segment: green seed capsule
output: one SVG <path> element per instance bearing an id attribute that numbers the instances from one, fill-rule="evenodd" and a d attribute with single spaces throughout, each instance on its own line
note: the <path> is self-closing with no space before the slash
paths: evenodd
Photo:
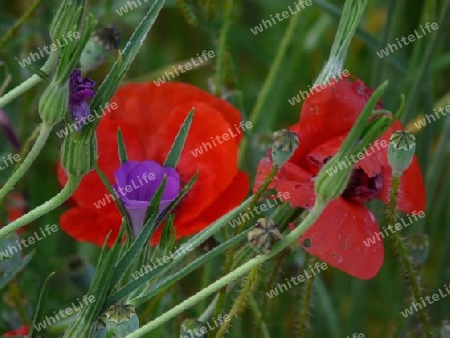
<path id="1" fill-rule="evenodd" d="M 399 176 L 409 167 L 413 159 L 415 153 L 416 141 L 414 135 L 407 131 L 402 130 L 393 132 L 389 141 L 388 154 L 388 161 L 393 171 L 393 175 Z"/>
<path id="2" fill-rule="evenodd" d="M 80 62 L 81 70 L 85 72 L 96 69 L 98 67 L 103 63 L 113 50 L 117 50 L 119 47 L 121 38 L 119 30 L 115 26 L 111 25 L 102 29 L 95 31 L 91 38 L 86 45 L 80 57 Z"/>
<path id="3" fill-rule="evenodd" d="M 282 129 L 284 130 L 276 131 L 273 135 L 272 156 L 272 160 L 275 166 L 279 168 L 290 159 L 299 145 L 299 140 L 297 134 L 287 129 Z"/>
<path id="4" fill-rule="evenodd" d="M 139 328 L 139 321 L 137 316 L 135 310 L 134 306 L 126 304 L 114 304 L 109 307 L 109 309 L 103 314 L 102 318 L 106 325 L 108 333 L 113 334 L 113 337 L 125 337 L 126 335 L 135 331 Z"/>
<path id="5" fill-rule="evenodd" d="M 253 227 L 248 233 L 248 242 L 252 245 L 256 252 L 265 254 L 269 254 L 274 244 L 275 244 L 283 238 L 275 222 L 269 217 L 265 217 L 257 220 L 257 223 Z"/>

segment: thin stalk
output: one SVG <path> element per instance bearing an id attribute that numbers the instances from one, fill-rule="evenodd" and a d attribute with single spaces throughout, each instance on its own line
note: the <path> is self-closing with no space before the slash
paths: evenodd
<path id="1" fill-rule="evenodd" d="M 221 91 L 223 80 L 225 55 L 227 46 L 226 43 L 230 25 L 233 6 L 233 0 L 225 0 L 225 12 L 224 19 L 220 33 L 218 46 L 217 51 L 216 66 L 215 89 L 215 93 L 217 96 L 221 96 Z"/>
<path id="2" fill-rule="evenodd" d="M 267 260 L 273 257 L 297 240 L 307 229 L 314 224 L 325 208 L 327 204 L 316 203 L 314 207 L 309 214 L 301 224 L 282 240 L 274 246 L 272 252 L 266 255 L 259 255 L 245 263 L 233 271 L 229 273 L 213 283 L 208 287 L 200 291 L 182 302 L 170 310 L 125 337 L 132 338 L 140 337 L 149 332 L 162 325 L 174 317 L 180 314 L 187 309 L 195 305 L 203 299 L 213 294 L 222 288 L 251 271 L 254 267 L 258 266 Z"/>
<path id="3" fill-rule="evenodd" d="M 397 14 L 397 8 L 399 1 L 390 1 L 387 5 L 387 18 L 385 26 L 383 32 L 383 36 L 381 41 L 379 45 L 380 49 L 387 45 L 391 40 L 395 27 L 394 23 L 396 22 L 395 17 L 396 12 Z M 386 65 L 385 58 L 380 58 L 378 56 L 375 60 L 375 64 L 373 68 L 372 81 L 372 85 L 375 86 L 380 83 L 383 78 L 384 70 Z"/>
<path id="4" fill-rule="evenodd" d="M 399 252 L 399 256 L 409 280 L 411 284 L 411 290 L 414 301 L 418 302 L 421 298 L 420 286 L 418 281 L 418 277 L 416 273 L 408 251 L 402 238 L 397 231 L 392 234 L 395 246 Z M 392 180 L 390 196 L 388 207 L 389 223 L 392 225 L 397 223 L 397 215 L 396 211 L 398 192 L 401 176 L 393 175 Z M 432 338 L 432 334 L 429 321 L 425 309 L 421 308 L 419 312 L 419 317 L 424 329 L 427 338 Z"/>
<path id="5" fill-rule="evenodd" d="M 33 147 L 23 162 L 11 176 L 8 180 L 0 190 L 0 202 L 5 198 L 8 193 L 12 190 L 17 183 L 26 173 L 34 161 L 37 157 L 44 146 L 46 142 L 53 127 L 53 125 L 49 125 L 43 122 L 40 128 L 39 134 Z"/>
<path id="6" fill-rule="evenodd" d="M 39 75 L 35 74 L 0 98 L 0 109 L 6 105 L 16 98 L 20 96 L 43 80 Z M 46 62 L 40 70 L 47 75 L 53 71 L 57 65 L 59 60 L 59 55 L 55 52 L 51 52 Z"/>
<path id="7" fill-rule="evenodd" d="M 302 16 L 300 15 L 295 15 L 290 18 L 289 24 L 279 45 L 268 75 L 265 80 L 254 107 L 250 115 L 249 120 L 253 125 L 257 125 L 258 120 L 262 118 L 263 109 L 265 104 L 279 74 L 289 45 L 293 39 L 296 28 Z M 247 138 L 243 138 L 239 153 L 239 161 L 241 164 L 247 152 L 248 142 Z"/>
<path id="8" fill-rule="evenodd" d="M 3 36 L 0 40 L 0 50 L 3 50 L 3 48 L 6 44 L 20 28 L 36 10 L 40 4 L 42 0 L 35 0 L 28 9 L 14 24 Z"/>
<path id="9" fill-rule="evenodd" d="M 70 198 L 70 197 L 77 188 L 81 180 L 81 178 L 69 175 L 67 183 L 61 191 L 51 199 L 19 218 L 0 229 L 0 239 L 26 225 L 45 214 L 53 210 Z"/>
<path id="10" fill-rule="evenodd" d="M 246 280 L 244 281 L 242 290 L 240 292 L 237 298 L 228 314 L 229 320 L 226 320 L 221 326 L 215 338 L 223 338 L 232 321 L 245 307 L 245 301 L 248 295 L 252 293 L 253 290 L 256 286 L 258 282 L 258 272 L 259 266 L 255 266 L 251 271 Z"/>
<path id="11" fill-rule="evenodd" d="M 242 217 L 242 220 L 244 220 L 244 216 L 248 214 L 249 210 L 251 210 L 255 206 L 262 194 L 272 181 L 277 174 L 278 170 L 274 165 L 269 174 L 265 179 L 262 185 L 261 185 L 252 199 L 249 206 Z M 229 272 L 232 268 L 232 265 L 235 258 L 235 253 L 237 246 L 232 246 L 226 255 L 224 266 L 224 270 L 225 274 Z M 220 291 L 220 295 L 217 303 L 216 310 L 216 315 L 220 315 L 220 310 L 222 306 L 225 299 L 226 290 L 224 289 Z M 242 222 L 237 230 L 237 234 L 242 232 L 247 222 Z"/>
<path id="12" fill-rule="evenodd" d="M 412 115 L 416 110 L 415 105 L 420 94 L 422 86 L 429 70 L 432 59 L 435 52 L 439 48 L 439 43 L 443 37 L 448 31 L 444 28 L 450 17 L 450 0 L 446 0 L 442 10 L 438 25 L 440 29 L 439 29 L 431 35 L 431 40 L 426 49 L 421 60 L 418 71 L 414 75 L 414 81 L 408 95 L 408 101 L 406 104 L 405 110 L 403 118 L 406 121 L 410 120 Z"/>

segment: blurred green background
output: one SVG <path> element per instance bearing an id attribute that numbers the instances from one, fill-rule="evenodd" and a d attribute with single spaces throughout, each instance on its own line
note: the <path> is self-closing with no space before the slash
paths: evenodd
<path id="1" fill-rule="evenodd" d="M 291 106 L 288 100 L 313 84 L 327 59 L 334 39 L 344 1 L 312 0 L 312 6 L 256 35 L 250 30 L 272 15 L 284 11 L 295 2 L 290 0 L 234 0 L 227 42 L 225 89 L 222 94 L 241 110 L 244 120 L 248 120 L 257 102 L 261 105 L 261 117 L 248 136 L 249 147 L 241 165 L 253 177 L 258 161 L 267 149 L 270 132 L 297 122 L 301 105 Z M 450 81 L 449 0 L 369 0 L 363 19 L 349 50 L 345 68 L 372 88 L 389 79 L 389 86 L 383 98 L 384 108 L 395 111 L 399 104 L 401 92 L 407 96 L 407 110 L 401 120 L 413 130 L 412 120 L 450 103 Z M 366 337 L 405 337 L 418 322 L 413 318 L 403 321 L 399 311 L 410 306 L 407 284 L 390 243 L 386 242 L 386 261 L 377 277 L 370 281 L 360 281 L 331 267 L 314 280 L 307 337 L 350 337 L 355 333 L 364 333 Z M 431 295 L 450 282 L 450 229 L 447 225 L 449 219 L 450 183 L 448 179 L 450 121 L 444 117 L 415 132 L 418 140 L 418 155 L 426 180 L 428 205 L 424 222 L 411 225 L 401 235 L 419 231 L 429 234 L 429 257 L 421 270 L 424 295 Z M 68 273 L 68 258 L 74 255 L 84 257 L 95 266 L 99 250 L 91 244 L 78 243 L 61 231 L 33 246 L 34 257 L 23 272 L 2 291 L 0 302 L 0 333 L 19 326 L 24 317 L 31 319 L 41 285 L 50 272 L 58 271 L 52 280 L 47 307 L 48 313 L 65 308 L 85 291 L 72 282 Z M 224 0 L 213 1 L 210 20 L 192 25 L 175 1 L 167 2 L 127 75 L 126 81 L 147 81 L 155 79 L 180 61 L 189 59 L 204 50 L 217 50 L 220 32 L 224 18 Z M 0 43 L 1 79 L 11 75 L 8 91 L 30 76 L 31 72 L 17 63 L 39 47 L 51 44 L 48 34 L 49 23 L 58 5 L 58 0 L 43 0 L 8 42 Z M 274 270 L 274 262 L 268 262 L 260 269 L 261 287 L 255 291 L 255 299 L 266 303 L 264 317 L 272 337 L 297 337 L 295 331 L 305 287 L 298 286 L 271 300 L 266 299 L 264 284 Z M 53 133 L 50 142 L 30 171 L 15 189 L 25 196 L 28 210 L 38 206 L 59 192 L 55 171 L 61 143 Z M 223 258 L 218 258 L 173 287 L 158 301 L 150 302 L 138 310 L 142 322 L 147 322 L 219 277 Z M 142 1 L 142 6 L 121 16 L 116 11 L 128 1 L 92 1 L 89 6 L 100 27 L 114 23 L 122 33 L 122 48 L 153 1 Z M 39 122 L 37 103 L 46 84 L 42 83 L 4 107 L 23 143 Z M 36 2 L 25 0 L 0 0 L 0 38 L 4 38 L 13 25 Z M 375 53 L 397 38 L 407 36 L 426 22 L 443 22 L 439 29 L 381 59 Z M 212 91 L 216 67 L 216 58 L 208 64 L 179 76 L 175 80 L 188 82 Z M 305 254 L 301 249 L 282 258 L 274 283 L 301 274 Z M 259 337 L 253 311 L 246 310 L 233 322 L 229 337 Z M 203 302 L 147 337 L 176 337 L 182 320 L 188 317 L 198 317 L 209 303 Z M 450 319 L 450 300 L 446 298 L 427 307 L 435 332 L 439 332 L 443 320 Z M 34 222 L 26 231 L 32 231 L 48 224 L 57 224 L 62 207 Z M 98 83 L 102 81 L 114 61 L 112 56 L 103 66 L 88 75 Z M 0 157 L 13 151 L 4 134 L 0 134 Z M 380 224 L 386 225 L 380 205 L 374 204 Z M 270 73 L 273 79 L 265 97 L 260 96 Z M 0 172 L 0 182 L 4 182 L 11 173 L 12 166 Z M 286 39 L 286 31 L 291 22 L 292 35 Z M 40 67 L 46 59 L 41 59 L 34 64 Z M 231 304 L 236 295 L 231 294 L 227 301 Z M 287 47 L 281 54 L 283 38 Z M 3 204 L 1 212 L 4 221 L 5 209 Z"/>

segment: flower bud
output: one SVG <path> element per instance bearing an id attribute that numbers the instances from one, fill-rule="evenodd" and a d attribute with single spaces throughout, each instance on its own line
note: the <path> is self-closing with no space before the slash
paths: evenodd
<path id="1" fill-rule="evenodd" d="M 323 166 L 316 178 L 315 185 L 315 192 L 318 200 L 325 203 L 329 202 L 338 197 L 341 196 L 344 191 L 347 187 L 350 178 L 352 174 L 353 166 L 346 167 L 342 170 L 334 171 L 338 166 L 344 156 L 340 156 L 337 154 Z M 328 174 L 331 172 L 333 175 Z"/>
<path id="2" fill-rule="evenodd" d="M 429 253 L 429 239 L 427 234 L 421 233 L 415 233 L 408 235 L 405 239 L 405 244 L 410 255 L 413 263 L 417 266 L 422 266 L 428 257 Z"/>
<path id="3" fill-rule="evenodd" d="M 80 177 L 88 173 L 93 169 L 97 156 L 97 141 L 95 136 L 88 139 L 84 137 L 79 137 L 75 134 L 69 134 L 64 141 L 61 152 L 61 162 L 63 167 L 67 172 L 67 173 L 76 177 Z"/>
<path id="4" fill-rule="evenodd" d="M 80 57 L 80 61 L 81 71 L 86 72 L 98 68 L 106 59 L 110 55 L 113 50 L 117 50 L 119 47 L 121 38 L 119 30 L 115 26 L 111 25 L 101 29 L 96 30 L 86 45 Z"/>
<path id="5" fill-rule="evenodd" d="M 202 322 L 196 319 L 186 319 L 182 322 L 180 332 L 180 338 L 189 337 L 201 338 L 205 338 L 207 337 L 206 333 L 202 333 L 202 328 L 206 328 L 205 324 Z"/>
<path id="6" fill-rule="evenodd" d="M 276 243 L 282 239 L 282 236 L 275 222 L 269 217 L 268 217 L 258 219 L 256 224 L 253 227 L 248 233 L 247 237 L 249 242 L 253 248 L 257 253 L 269 254 L 272 248 Z"/>
<path id="7" fill-rule="evenodd" d="M 109 307 L 109 309 L 101 316 L 106 325 L 107 331 L 109 334 L 113 334 L 116 337 L 124 337 L 129 334 L 135 331 L 139 328 L 139 320 L 136 314 L 134 306 L 127 304 L 114 304 Z"/>
<path id="8" fill-rule="evenodd" d="M 416 144 L 416 140 L 413 134 L 405 130 L 395 131 L 397 132 L 392 133 L 391 137 L 389 141 L 388 154 L 388 161 L 390 165 L 395 176 L 401 176 L 404 170 L 406 170 L 410 165 L 414 157 Z"/>
<path id="9" fill-rule="evenodd" d="M 272 156 L 272 160 L 275 166 L 279 168 L 290 159 L 299 145 L 299 141 L 298 137 L 296 133 L 287 129 L 282 129 L 284 130 L 276 131 L 273 135 Z"/>
<path id="10" fill-rule="evenodd" d="M 59 46 L 59 40 L 66 35 L 75 28 L 76 28 L 81 18 L 84 14 L 84 8 L 86 4 L 86 0 L 63 0 L 60 5 L 54 17 L 50 26 L 50 36 L 53 43 Z"/>
<path id="11" fill-rule="evenodd" d="M 69 102 L 69 87 L 68 83 L 62 84 L 57 84 L 53 80 L 46 89 L 42 95 L 39 102 L 39 113 L 41 117 L 44 122 L 51 125 L 59 122 L 63 120 L 68 110 Z"/>

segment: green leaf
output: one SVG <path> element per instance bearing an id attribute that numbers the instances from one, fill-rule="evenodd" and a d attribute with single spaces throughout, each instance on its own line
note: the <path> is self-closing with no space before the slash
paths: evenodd
<path id="1" fill-rule="evenodd" d="M 89 297 L 94 296 L 95 300 L 82 308 L 77 319 L 68 329 L 65 333 L 64 337 L 88 337 L 92 326 L 93 326 L 97 319 L 105 309 L 104 302 L 106 298 L 113 290 L 113 285 L 112 281 L 114 276 L 114 269 L 110 268 L 118 261 L 126 247 L 123 243 L 123 239 L 125 234 L 125 221 L 123 218 L 119 234 L 113 247 L 107 252 L 106 251 L 107 243 L 111 233 L 109 233 L 104 243 L 92 285 L 87 295 Z"/>
<path id="2" fill-rule="evenodd" d="M 29 263 L 34 254 L 34 253 L 27 255 L 17 262 L 15 262 L 13 266 L 5 272 L 4 272 L 0 269 L 0 273 L 2 273 L 3 272 L 2 276 L 0 278 L 0 290 L 6 286 L 25 266 Z M 7 261 L 1 261 L 0 264 L 0 268 L 1 264 L 9 264 L 12 259 L 11 258 L 13 257 L 9 257 Z"/>
<path id="3" fill-rule="evenodd" d="M 171 214 L 169 218 L 164 226 L 159 244 L 159 246 L 163 251 L 166 254 L 170 252 L 174 246 L 176 239 L 176 230 L 174 226 L 174 219 L 175 215 Z"/>
<path id="4" fill-rule="evenodd" d="M 127 161 L 128 161 L 127 153 L 121 130 L 122 129 L 118 128 L 117 135 L 118 148 L 120 163 L 122 164 Z"/>
<path id="5" fill-rule="evenodd" d="M 178 162 L 186 140 L 188 135 L 189 130 L 192 123 L 193 115 L 195 110 L 193 107 L 185 119 L 176 137 L 174 142 L 164 163 L 164 167 L 170 167 L 175 168 Z"/>
<path id="6" fill-rule="evenodd" d="M 40 325 L 38 324 L 43 320 L 45 304 L 48 292 L 50 279 L 54 274 L 56 272 L 52 272 L 46 279 L 41 290 L 35 312 L 35 315 L 33 320 L 33 324 L 30 329 L 29 336 L 31 338 L 35 338 L 38 336 L 38 332 L 35 328 L 36 325 Z"/>
<path id="7" fill-rule="evenodd" d="M 156 20 L 166 0 L 156 0 L 152 6 L 141 21 L 129 40 L 109 73 L 100 86 L 91 104 L 91 110 L 100 111 L 103 106 L 110 100 L 124 78 L 127 72 L 138 53 L 144 42 L 148 33 Z M 89 125 L 89 128 L 83 129 L 83 134 L 88 133 L 93 136 L 99 122 L 98 120 Z"/>
<path id="8" fill-rule="evenodd" d="M 94 167 L 95 170 L 99 176 L 101 180 L 107 189 L 109 193 L 113 196 L 114 202 L 120 211 L 123 218 L 124 217 L 125 218 L 127 226 L 127 233 L 129 237 L 129 238 L 133 238 L 130 224 L 131 224 L 128 214 L 122 203 L 118 199 L 114 190 L 112 186 L 102 171 L 98 166 L 97 162 Z"/>

